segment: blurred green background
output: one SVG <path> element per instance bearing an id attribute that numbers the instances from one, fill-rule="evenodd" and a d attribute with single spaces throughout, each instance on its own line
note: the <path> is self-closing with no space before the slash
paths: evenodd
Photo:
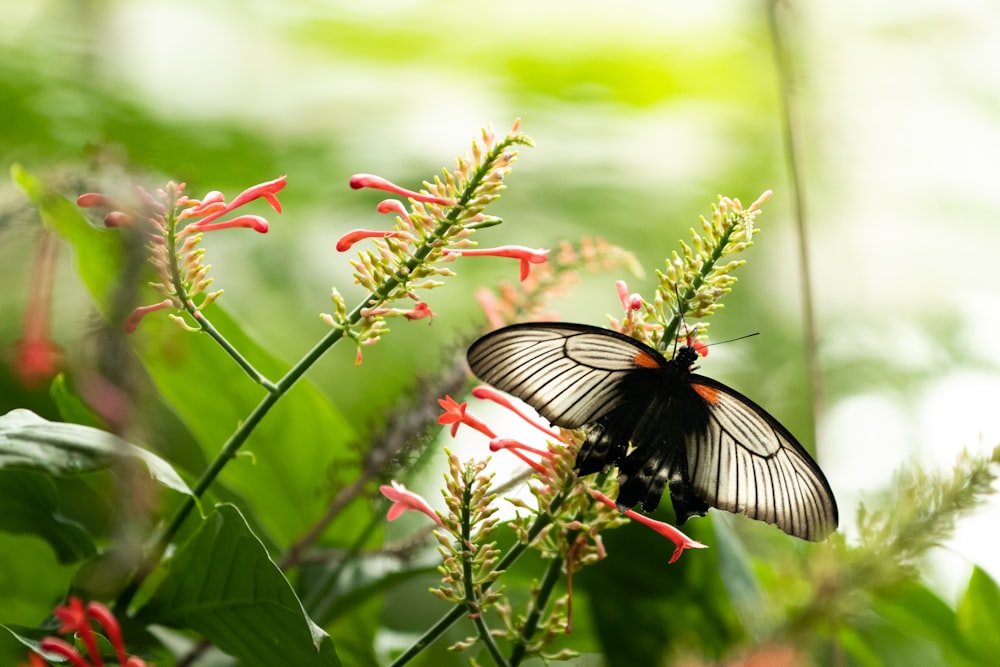
<path id="1" fill-rule="evenodd" d="M 0 32 L 0 151 L 5 166 L 17 161 L 71 197 L 99 186 L 96 175 L 122 171 L 151 187 L 170 179 L 186 181 L 193 197 L 217 188 L 231 196 L 249 185 L 288 173 L 284 215 L 273 215 L 267 237 L 238 232 L 206 238 L 216 286 L 225 287 L 224 305 L 263 346 L 291 364 L 325 332 L 316 314 L 330 309 L 330 286 L 356 300 L 349 264 L 333 245 L 347 229 L 388 225 L 373 209 L 381 196 L 347 189 L 351 173 L 372 172 L 412 187 L 452 162 L 485 123 L 503 134 L 517 116 L 538 146 L 523 151 L 495 213 L 507 221 L 482 242 L 547 247 L 588 234 L 635 251 L 647 274 L 641 279 L 621 274 L 585 277 L 572 295 L 553 306 L 566 319 L 600 324 L 619 308 L 613 281 L 625 277 L 633 290 L 651 295 L 656 270 L 720 193 L 750 202 L 766 189 L 774 190 L 735 290 L 711 325 L 714 341 L 760 331 L 759 337 L 714 348 L 702 371 L 750 394 L 815 449 L 840 502 L 843 528 L 850 537 L 855 506 L 885 488 L 896 465 L 912 458 L 947 466 L 961 448 L 992 447 L 1000 438 L 1000 302 L 996 275 L 1000 230 L 994 195 L 1000 176 L 1000 5 L 990 2 L 802 2 L 788 19 L 799 127 L 824 390 L 823 413 L 814 424 L 806 367 L 801 294 L 802 264 L 796 245 L 791 184 L 784 160 L 779 86 L 764 2 L 420 2 L 110 2 L 7 2 Z M 429 295 L 436 322 L 401 323 L 354 368 L 354 351 L 339 346 L 309 376 L 360 429 L 378 421 L 418 375 L 431 373 L 483 320 L 472 296 L 476 287 L 515 277 L 515 267 L 502 259 L 456 264 L 462 278 Z M 6 295 L 0 302 L 0 336 L 10 343 L 19 337 L 37 226 L 33 210 L 10 184 L 0 186 L 0 268 Z M 962 524 L 956 538 L 933 555 L 926 576 L 946 600 L 953 600 L 975 562 L 1000 577 L 996 505 Z M 95 317 L 64 250 L 56 277 L 54 338 L 67 351 L 83 348 Z M 0 410 L 26 406 L 53 417 L 45 393 L 21 391 L 4 370 Z M 0 574 L 7 587 L 32 578 L 26 572 Z"/>

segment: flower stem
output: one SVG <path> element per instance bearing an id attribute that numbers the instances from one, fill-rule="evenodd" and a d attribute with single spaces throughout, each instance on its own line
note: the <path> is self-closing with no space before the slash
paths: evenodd
<path id="1" fill-rule="evenodd" d="M 510 667 L 515 667 L 520 664 L 525 656 L 528 643 L 535 632 L 545 608 L 559 578 L 562 570 L 563 560 L 555 557 L 550 563 L 546 571 L 521 633 L 521 637 L 512 650 L 509 662 Z M 576 531 L 572 531 L 567 534 L 567 542 L 571 544 L 576 540 Z"/>
<path id="2" fill-rule="evenodd" d="M 510 667 L 496 644 L 483 616 L 483 610 L 479 603 L 479 598 L 475 589 L 473 566 L 474 553 L 472 549 L 471 524 L 471 507 L 473 492 L 474 476 L 466 473 L 465 478 L 465 487 L 463 491 L 461 514 L 461 551 L 465 597 L 465 606 L 481 640 L 483 642 L 497 667 Z"/>
<path id="3" fill-rule="evenodd" d="M 195 306 L 188 293 L 181 275 L 181 269 L 177 246 L 177 227 L 178 221 L 176 215 L 172 214 L 168 220 L 166 237 L 167 249 L 172 285 L 185 312 L 198 324 L 199 328 L 215 340 L 220 346 L 254 382 L 264 387 L 271 394 L 275 393 L 276 389 L 275 385 L 262 374 L 227 340 Z"/>
<path id="4" fill-rule="evenodd" d="M 152 547 L 138 565 L 130 580 L 115 600 L 114 607 L 118 610 L 125 610 L 142 584 L 160 561 L 168 546 L 201 497 L 248 438 L 257 425 L 277 402 L 306 372 L 328 350 L 346 335 L 346 328 L 337 328 L 330 331 L 275 384 L 268 382 L 227 342 L 224 347 L 254 381 L 267 388 L 268 393 L 229 438 L 192 488 L 192 494 L 186 498 L 167 524 L 154 538 Z M 459 200 L 424 242 L 396 274 L 388 278 L 373 292 L 359 303 L 347 316 L 347 327 L 356 324 L 362 319 L 362 311 L 385 302 L 396 288 L 423 263 L 431 252 L 453 226 L 460 223 L 461 215 L 482 183 L 491 173 L 493 164 L 509 146 L 525 141 L 520 135 L 513 135 L 498 143 L 484 158 L 480 166 L 470 178 Z M 200 314 L 196 316 L 178 272 L 173 270 L 174 285 L 187 312 L 201 324 L 203 329 L 221 343 L 224 339 Z M 168 226 L 169 261 L 177 267 L 175 224 Z"/>

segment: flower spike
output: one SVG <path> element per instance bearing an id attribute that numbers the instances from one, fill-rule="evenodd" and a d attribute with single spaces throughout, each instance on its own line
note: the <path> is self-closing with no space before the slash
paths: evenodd
<path id="1" fill-rule="evenodd" d="M 264 199 L 277 213 L 282 211 L 277 195 L 287 184 L 287 177 L 283 176 L 245 189 L 228 204 L 221 192 L 212 191 L 199 200 L 184 195 L 185 185 L 171 182 L 153 196 L 140 188 L 136 190 L 137 206 L 126 206 L 100 193 L 87 193 L 78 197 L 77 204 L 82 207 L 108 207 L 113 209 L 103 218 L 107 227 L 133 227 L 142 222 L 148 239 L 149 260 L 157 273 L 158 281 L 152 286 L 166 298 L 158 303 L 136 308 L 123 323 L 127 332 L 132 333 L 144 316 L 157 310 L 168 308 L 186 311 L 188 316 L 197 320 L 201 319 L 201 310 L 221 295 L 221 291 L 206 292 L 213 279 L 206 277 L 210 266 L 202 263 L 204 250 L 197 247 L 204 232 L 233 228 L 246 228 L 265 234 L 269 228 L 268 220 L 258 215 L 246 214 L 222 220 L 223 216 L 257 199 Z M 182 318 L 176 319 L 185 329 L 201 330 L 186 324 Z M 190 221 L 180 229 L 181 221 Z"/>

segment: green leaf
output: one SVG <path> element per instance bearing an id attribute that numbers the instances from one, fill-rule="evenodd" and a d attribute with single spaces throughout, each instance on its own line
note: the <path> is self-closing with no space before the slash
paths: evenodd
<path id="1" fill-rule="evenodd" d="M 1000 637 L 997 633 L 997 629 L 1000 625 L 1000 586 L 983 570 L 978 566 L 973 569 L 966 592 L 957 608 L 958 627 L 966 646 L 980 658 L 986 661 L 997 660 L 1000 655 Z"/>
<path id="2" fill-rule="evenodd" d="M 875 596 L 872 601 L 872 609 L 881 617 L 897 628 L 911 635 L 936 644 L 952 667 L 970 667 L 979 663 L 969 652 L 963 651 L 962 640 L 957 625 L 956 612 L 943 600 L 924 586 L 910 585 L 903 588 Z"/>
<path id="3" fill-rule="evenodd" d="M 86 530 L 80 524 L 60 514 L 58 506 L 58 496 L 56 486 L 51 478 L 38 473 L 20 470 L 0 470 L 0 530 L 7 532 L 33 534 L 45 539 L 54 550 L 60 563 L 71 563 L 90 557 L 96 553 L 96 548 Z"/>
<path id="4" fill-rule="evenodd" d="M 87 426 L 48 421 L 27 410 L 16 409 L 0 417 L 0 469 L 32 469 L 59 476 L 74 476 L 107 468 L 124 459 L 140 460 L 149 471 L 151 478 L 170 489 L 187 494 L 191 493 L 187 486 L 170 465 L 158 457 L 109 433 Z"/>
<path id="5" fill-rule="evenodd" d="M 139 611 L 139 620 L 195 630 L 224 651 L 240 659 L 242 664 L 269 667 L 286 664 L 302 667 L 341 665 L 330 637 L 309 619 L 287 579 L 269 557 L 263 545 L 234 506 L 220 504 L 206 519 L 198 530 L 167 565 L 167 572 L 148 604 Z"/>

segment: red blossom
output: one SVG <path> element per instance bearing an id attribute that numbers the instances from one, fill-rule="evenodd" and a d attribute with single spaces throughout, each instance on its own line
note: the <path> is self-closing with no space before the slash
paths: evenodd
<path id="1" fill-rule="evenodd" d="M 472 395 L 477 398 L 484 400 L 489 400 L 498 404 L 520 417 L 526 422 L 550 437 L 565 442 L 565 440 L 560 433 L 545 426 L 527 415 L 516 406 L 506 395 L 487 385 L 480 385 L 472 390 Z"/>
<path id="2" fill-rule="evenodd" d="M 432 318 L 438 315 L 432 311 L 426 302 L 418 302 L 413 309 L 402 313 L 407 320 L 417 320 L 427 318 Z"/>
<path id="3" fill-rule="evenodd" d="M 669 561 L 669 565 L 676 562 L 684 550 L 690 548 L 708 548 L 707 546 L 690 538 L 673 526 L 664 522 L 654 520 L 629 509 L 622 511 L 626 516 L 647 526 L 672 541 L 675 545 L 675 549 Z M 615 502 L 599 491 L 593 490 L 588 490 L 591 496 L 600 502 L 610 507 L 620 509 Z"/>
<path id="4" fill-rule="evenodd" d="M 47 231 L 43 231 L 39 239 L 33 267 L 21 338 L 14 345 L 13 369 L 17 378 L 25 387 L 32 388 L 37 387 L 54 377 L 60 371 L 61 349 L 50 339 L 49 324 L 49 312 L 51 307 L 52 285 L 58 248 L 55 236 Z"/>
<path id="5" fill-rule="evenodd" d="M 380 492 L 393 503 L 387 514 L 387 519 L 392 522 L 406 511 L 419 511 L 432 518 L 435 522 L 444 527 L 443 522 L 436 512 L 432 509 L 425 499 L 418 494 L 408 490 L 405 486 L 395 481 L 391 481 L 391 486 L 383 485 L 379 487 Z"/>
<path id="6" fill-rule="evenodd" d="M 499 304 L 497 300 L 489 289 L 484 288 L 476 289 L 475 297 L 482 308 L 492 329 L 496 329 L 504 326 L 504 321 L 500 313 Z"/>
<path id="7" fill-rule="evenodd" d="M 641 296 L 637 293 L 629 294 L 626 282 L 622 280 L 616 281 L 616 288 L 623 307 L 626 312 L 639 310 L 642 306 L 643 301 Z"/>
<path id="8" fill-rule="evenodd" d="M 348 250 L 356 243 L 367 238 L 395 238 L 399 236 L 399 231 L 381 231 L 373 230 L 355 229 L 343 235 L 338 241 L 335 247 L 337 251 L 344 252 Z"/>
<path id="9" fill-rule="evenodd" d="M 395 199 L 385 199 L 376 206 L 376 211 L 383 214 L 396 213 L 403 219 L 409 223 L 411 222 L 408 212 L 401 202 Z"/>
<path id="10" fill-rule="evenodd" d="M 54 637 L 45 637 L 39 641 L 39 648 L 46 653 L 54 653 L 65 658 L 75 667 L 95 667 L 88 664 L 84 657 L 69 643 L 61 639 Z"/>
<path id="11" fill-rule="evenodd" d="M 481 249 L 465 249 L 451 248 L 444 250 L 447 255 L 474 256 L 488 256 L 513 258 L 520 260 L 520 280 L 524 281 L 530 273 L 530 264 L 539 264 L 547 262 L 548 249 L 533 249 L 522 246 L 511 245 L 493 248 Z"/>
<path id="12" fill-rule="evenodd" d="M 491 439 L 497 437 L 495 433 L 481 420 L 467 412 L 467 403 L 457 403 L 449 394 L 443 399 L 438 399 L 439 404 L 446 411 L 438 417 L 438 423 L 444 425 L 451 425 L 451 436 L 455 438 L 459 425 L 465 424 L 479 431 Z"/>
<path id="13" fill-rule="evenodd" d="M 410 198 L 417 201 L 444 206 L 454 206 L 455 202 L 452 198 L 440 197 L 413 191 L 397 185 L 381 177 L 370 174 L 356 174 L 351 177 L 349 184 L 352 189 L 371 188 L 385 191 Z"/>
<path id="14" fill-rule="evenodd" d="M 495 452 L 503 449 L 511 452 L 543 477 L 548 477 L 551 471 L 541 464 L 531 459 L 522 452 L 522 450 L 531 452 L 542 456 L 546 458 L 552 458 L 554 454 L 527 445 L 515 439 L 509 438 L 492 438 L 489 444 L 490 450 Z"/>
<path id="15" fill-rule="evenodd" d="M 86 605 L 86 611 L 89 616 L 100 624 L 104 631 L 105 635 L 114 648 L 120 665 L 126 665 L 126 653 L 122 637 L 120 625 L 112 613 L 106 606 L 99 602 L 91 601 Z"/>
<path id="16" fill-rule="evenodd" d="M 202 218 L 188 225 L 177 234 L 181 236 L 194 232 L 211 231 L 236 227 L 253 229 L 260 233 L 267 233 L 269 224 L 263 217 L 252 215 L 243 215 L 228 221 L 213 223 L 220 217 L 250 202 L 260 198 L 265 199 L 276 212 L 280 213 L 282 209 L 276 194 L 287 185 L 287 176 L 282 176 L 274 180 L 258 184 L 246 189 L 234 198 L 229 204 L 225 204 L 222 193 L 215 191 L 209 192 L 201 201 L 184 197 L 179 199 L 177 203 L 190 206 L 179 215 L 180 219 L 199 217 Z"/>
<path id="17" fill-rule="evenodd" d="M 139 323 L 144 317 L 150 313 L 173 306 L 173 301 L 168 298 L 158 303 L 135 308 L 125 320 L 124 327 L 126 333 L 133 333 L 136 329 Z"/>
<path id="18" fill-rule="evenodd" d="M 94 632 L 90 625 L 88 615 L 80 598 L 73 596 L 70 597 L 66 606 L 57 606 L 54 611 L 54 615 L 59 619 L 60 625 L 57 631 L 60 634 L 67 634 L 78 633 L 94 663 L 94 667 L 103 667 L 103 662 L 101 658 Z"/>

